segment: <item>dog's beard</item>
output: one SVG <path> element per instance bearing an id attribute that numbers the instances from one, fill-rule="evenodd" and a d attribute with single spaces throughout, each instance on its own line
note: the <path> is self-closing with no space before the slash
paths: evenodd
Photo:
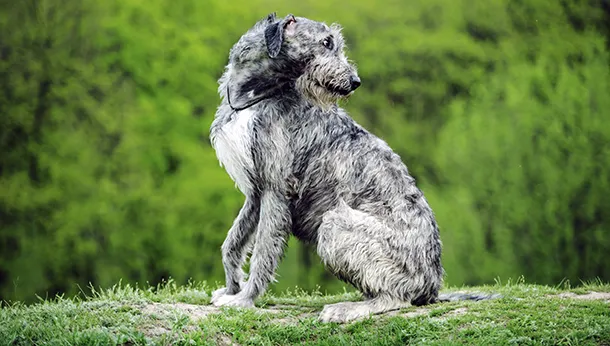
<path id="1" fill-rule="evenodd" d="M 352 93 L 346 85 L 348 83 L 341 83 L 337 80 L 320 81 L 310 74 L 306 73 L 297 79 L 296 84 L 296 88 L 308 99 L 313 103 L 323 108 L 327 109 L 336 104 L 339 99 L 348 98 Z"/>
<path id="2" fill-rule="evenodd" d="M 328 109 L 337 102 L 340 97 L 341 96 L 337 94 L 328 90 L 315 80 L 311 78 L 311 76 L 304 75 L 297 79 L 296 88 L 308 99 L 313 103 L 323 108 Z"/>

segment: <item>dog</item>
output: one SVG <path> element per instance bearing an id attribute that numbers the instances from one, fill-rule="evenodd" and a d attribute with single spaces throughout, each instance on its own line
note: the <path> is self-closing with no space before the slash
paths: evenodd
<path id="1" fill-rule="evenodd" d="M 289 236 L 293 235 L 305 243 L 313 245 L 325 266 L 340 279 L 356 287 L 364 296 L 364 301 L 329 304 L 324 307 L 319 317 L 322 322 L 347 322 L 413 305 L 423 305 L 445 300 L 485 298 L 477 295 L 438 296 L 445 275 L 441 262 L 441 239 L 433 211 L 400 157 L 382 140 L 359 125 L 338 104 L 338 100 L 349 98 L 361 84 L 356 68 L 345 56 L 341 27 L 291 15 L 281 18 L 272 13 L 249 29 L 230 50 L 229 61 L 219 81 L 221 101 L 210 129 L 210 139 L 219 161 L 246 199 L 222 246 L 222 260 L 226 276 L 226 286 L 213 292 L 212 303 L 217 306 L 253 307 L 255 299 L 265 292 L 283 255 Z M 250 272 L 246 282 L 242 267 L 250 251 Z"/>

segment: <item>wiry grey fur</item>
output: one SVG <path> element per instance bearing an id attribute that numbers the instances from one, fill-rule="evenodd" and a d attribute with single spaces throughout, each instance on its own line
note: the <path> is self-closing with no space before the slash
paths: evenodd
<path id="1" fill-rule="evenodd" d="M 322 261 L 336 276 L 358 288 L 366 296 L 366 301 L 341 303 L 324 306 L 320 320 L 343 322 L 415 304 L 422 305 L 453 298 L 438 296 L 444 273 L 441 264 L 441 244 L 438 227 L 431 209 L 398 155 L 383 141 L 360 126 L 337 104 L 337 100 L 351 95 L 360 84 L 356 69 L 343 54 L 344 42 L 338 25 L 331 26 L 304 18 L 289 16 L 279 20 L 272 14 L 255 24 L 232 48 L 226 70 L 219 81 L 222 100 L 211 127 L 211 141 L 221 163 L 246 197 L 245 203 L 234 222 L 222 247 L 223 263 L 226 274 L 226 287 L 214 292 L 212 302 L 218 306 L 251 307 L 272 280 L 290 235 L 315 246 Z M 249 250 L 252 251 L 249 277 L 246 282 L 242 268 Z M 456 296 L 460 299 L 479 299 L 483 296 L 471 296 Z"/>

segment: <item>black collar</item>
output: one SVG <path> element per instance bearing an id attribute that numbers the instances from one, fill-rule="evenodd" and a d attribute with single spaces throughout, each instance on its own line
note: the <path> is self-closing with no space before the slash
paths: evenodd
<path id="1" fill-rule="evenodd" d="M 239 111 L 244 110 L 253 106 L 260 102 L 273 96 L 274 96 L 275 93 L 270 93 L 267 95 L 254 100 L 242 107 L 236 108 L 232 106 L 231 101 L 229 87 L 227 84 L 226 90 L 228 103 L 231 109 L 236 112 Z"/>

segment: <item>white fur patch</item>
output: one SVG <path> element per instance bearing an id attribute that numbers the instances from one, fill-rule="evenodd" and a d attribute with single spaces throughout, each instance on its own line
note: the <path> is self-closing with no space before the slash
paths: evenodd
<path id="1" fill-rule="evenodd" d="M 254 308 L 254 303 L 252 299 L 248 297 L 242 292 L 235 295 L 223 295 L 218 298 L 214 301 L 213 305 L 218 307 L 223 306 L 235 307 L 248 308 Z"/>
<path id="2" fill-rule="evenodd" d="M 231 121 L 223 125 L 216 133 L 212 144 L 215 150 L 220 163 L 225 169 L 236 185 L 242 193 L 247 194 L 252 190 L 252 183 L 249 178 L 247 172 L 255 170 L 251 151 L 252 141 L 252 120 L 255 114 L 252 110 L 247 109 L 234 113 Z"/>

